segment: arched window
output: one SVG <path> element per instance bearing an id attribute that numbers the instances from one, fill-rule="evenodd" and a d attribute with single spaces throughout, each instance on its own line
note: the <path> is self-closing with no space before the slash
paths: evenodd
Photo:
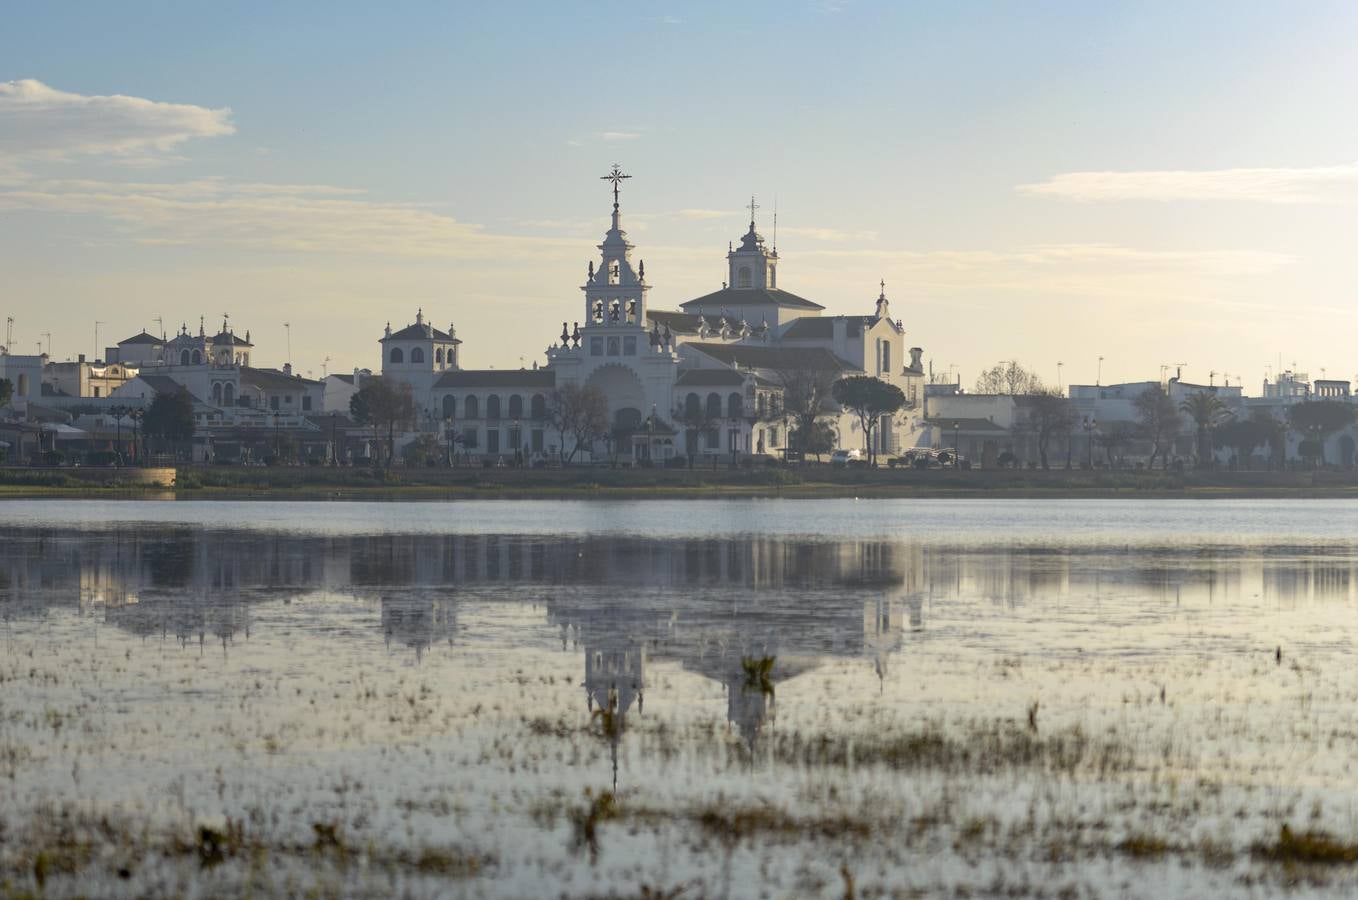
<path id="1" fill-rule="evenodd" d="M 499 419 L 501 415 L 501 402 L 498 395 L 492 394 L 487 398 L 486 407 L 486 418 L 491 419 Z"/>
<path id="2" fill-rule="evenodd" d="M 235 406 L 235 390 L 233 385 L 229 383 L 225 383 L 223 390 L 223 403 L 227 406 Z"/>
<path id="3" fill-rule="evenodd" d="M 720 395 L 714 392 L 709 394 L 706 400 L 706 414 L 708 418 L 720 418 L 722 414 L 722 407 Z"/>
<path id="4" fill-rule="evenodd" d="M 444 397 L 442 406 L 443 410 L 443 414 L 445 418 L 455 418 L 455 399 L 454 395 L 450 394 Z"/>
<path id="5" fill-rule="evenodd" d="M 189 350 L 185 349 L 181 351 L 180 358 L 180 364 L 187 367 L 190 363 L 190 354 Z"/>
<path id="6" fill-rule="evenodd" d="M 424 354 L 422 348 L 417 347 L 412 349 L 410 355 L 410 360 L 411 364 L 424 363 Z"/>
<path id="7" fill-rule="evenodd" d="M 728 398 L 728 416 L 735 418 L 743 417 L 743 399 L 740 393 L 732 392 Z"/>
<path id="8" fill-rule="evenodd" d="M 691 420 L 695 420 L 701 416 L 701 398 L 695 393 L 690 393 L 686 396 L 684 411 L 685 417 Z"/>
<path id="9" fill-rule="evenodd" d="M 523 417 L 523 401 L 521 395 L 511 395 L 508 402 L 508 413 L 510 418 L 517 419 Z"/>
<path id="10" fill-rule="evenodd" d="M 536 419 L 546 419 L 546 401 L 544 396 L 540 394 L 536 394 L 532 397 L 530 406 L 531 418 Z"/>
<path id="11" fill-rule="evenodd" d="M 442 348 L 438 348 L 435 352 L 435 363 L 441 367 L 443 363 L 443 352 Z"/>
<path id="12" fill-rule="evenodd" d="M 220 406 L 223 401 L 222 384 L 219 382 L 213 384 L 211 390 L 214 404 Z"/>
<path id="13" fill-rule="evenodd" d="M 883 373 L 891 373 L 891 346 L 890 342 L 884 340 L 882 344 L 882 357 L 881 368 Z"/>
<path id="14" fill-rule="evenodd" d="M 191 361 L 193 365 L 198 365 L 202 363 L 202 356 L 199 350 L 196 349 L 192 351 Z"/>
<path id="15" fill-rule="evenodd" d="M 19 397 L 26 397 L 29 391 L 29 378 L 27 374 L 22 373 L 18 375 L 17 384 L 17 392 Z"/>
<path id="16" fill-rule="evenodd" d="M 391 363 L 395 364 L 404 363 L 404 355 L 401 348 L 393 348 L 390 352 L 389 359 Z"/>
<path id="17" fill-rule="evenodd" d="M 742 288 L 747 289 L 751 287 L 751 269 L 747 266 L 743 266 L 738 270 L 737 277 L 737 288 Z"/>
<path id="18" fill-rule="evenodd" d="M 468 396 L 464 402 L 464 417 L 471 419 L 480 418 L 479 399 L 475 396 Z"/>

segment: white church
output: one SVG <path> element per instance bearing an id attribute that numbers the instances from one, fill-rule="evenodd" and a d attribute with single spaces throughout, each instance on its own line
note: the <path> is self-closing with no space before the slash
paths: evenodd
<path id="1" fill-rule="evenodd" d="M 418 313 L 413 324 L 393 332 L 389 324 L 382 338 L 382 376 L 410 384 L 424 431 L 436 433 L 472 457 L 504 458 L 521 451 L 525 459 L 553 457 L 562 449 L 547 417 L 553 392 L 570 384 L 597 388 L 606 399 L 612 431 L 608 439 L 580 449 L 579 459 L 613 458 L 661 463 L 674 457 L 735 458 L 751 454 L 777 456 L 787 447 L 789 422 L 781 413 L 782 381 L 790 371 L 812 369 L 847 376 L 865 373 L 901 387 L 907 399 L 905 409 L 883 421 L 874 436 L 879 452 L 893 453 L 918 425 L 924 380 L 920 347 L 908 349 L 901 320 L 891 318 L 884 284 L 870 315 L 823 316 L 824 306 L 778 287 L 778 253 L 756 230 L 753 201 L 749 231 L 727 253 L 728 276 L 721 290 L 680 304 L 680 310 L 651 310 L 644 262 L 633 263 L 633 246 L 622 227 L 618 195 L 623 173 L 615 166 L 608 176 L 614 194 L 611 223 L 583 285 L 583 304 L 546 351 L 546 365 L 516 370 L 467 370 L 458 365 L 460 341 L 451 325 L 443 332 Z M 838 446 L 863 448 L 863 437 L 855 416 L 839 413 L 828 418 Z"/>

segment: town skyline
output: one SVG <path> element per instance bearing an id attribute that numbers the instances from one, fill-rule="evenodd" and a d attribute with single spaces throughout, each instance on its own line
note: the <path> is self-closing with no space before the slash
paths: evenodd
<path id="1" fill-rule="evenodd" d="M 595 20 L 541 6 L 525 19 L 502 11 L 416 8 L 404 19 L 376 19 L 350 7 L 324 25 L 299 12 L 258 9 L 250 16 L 160 10 L 152 29 L 102 9 L 65 24 L 53 10 L 23 9 L 0 46 L 9 65 L 0 74 L 0 262 L 8 274 L 2 314 L 15 319 L 12 352 L 91 357 L 139 330 L 170 332 L 202 315 L 213 332 L 222 313 L 253 332 L 267 366 L 291 361 L 300 373 L 377 367 L 380 330 L 426 316 L 457 325 L 467 367 L 516 368 L 540 362 L 562 319 L 575 319 L 586 266 L 606 226 L 610 195 L 598 178 L 617 160 L 632 174 L 621 199 L 625 227 L 648 266 L 653 305 L 670 308 L 720 287 L 726 246 L 744 232 L 753 193 L 760 232 L 771 239 L 776 206 L 783 287 L 826 305 L 825 315 L 856 314 L 876 296 L 881 278 L 910 343 L 925 346 L 936 372 L 955 370 L 964 389 L 997 360 L 1017 359 L 1052 384 L 1148 380 L 1183 362 L 1185 380 L 1242 383 L 1251 392 L 1280 368 L 1351 379 L 1346 343 L 1358 275 L 1345 243 L 1358 177 L 1353 124 L 1333 113 L 1358 99 L 1348 47 L 1358 16 L 1345 6 L 1244 5 L 1227 22 L 1204 11 L 1149 10 L 1136 19 L 1064 4 L 1024 15 L 996 9 L 981 23 L 960 13 L 848 3 L 739 9 L 607 6 L 603 38 Z M 96 33 L 117 36 L 118 50 L 81 51 Z M 709 72 L 702 59 L 714 52 L 731 63 Z M 794 59 L 814 51 L 824 65 L 802 68 Z M 600 43 L 608 44 L 607 65 L 592 61 Z M 226 65 L 245 46 L 249 64 Z"/>

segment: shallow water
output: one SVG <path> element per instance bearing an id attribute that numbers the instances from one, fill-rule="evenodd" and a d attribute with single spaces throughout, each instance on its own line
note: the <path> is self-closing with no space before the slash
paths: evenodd
<path id="1" fill-rule="evenodd" d="M 1358 884 L 1353 862 L 1279 861 L 1279 830 L 1327 833 L 1340 849 L 1358 838 L 1354 640 L 1358 633 L 1358 504 L 1345 501 L 737 500 L 733 501 L 362 503 L 8 501 L 0 512 L 0 897 L 40 888 L 53 895 L 403 894 L 413 896 L 841 896 L 922 895 L 1083 896 L 1349 894 Z"/>

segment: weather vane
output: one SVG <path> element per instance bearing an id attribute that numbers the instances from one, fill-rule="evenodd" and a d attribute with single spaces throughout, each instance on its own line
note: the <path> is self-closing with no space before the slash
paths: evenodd
<path id="1" fill-rule="evenodd" d="M 606 180 L 611 182 L 614 196 L 614 202 L 615 208 L 618 204 L 620 182 L 623 180 L 633 177 L 623 173 L 619 165 L 615 163 L 612 168 L 609 174 L 601 176 L 601 180 Z"/>

